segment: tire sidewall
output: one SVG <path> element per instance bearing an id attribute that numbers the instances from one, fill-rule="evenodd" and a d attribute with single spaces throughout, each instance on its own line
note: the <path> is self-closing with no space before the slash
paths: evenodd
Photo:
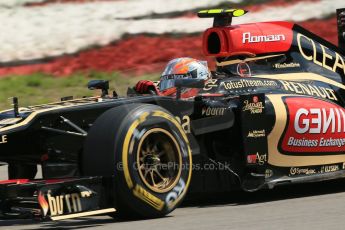
<path id="1" fill-rule="evenodd" d="M 115 144 L 116 173 L 115 177 L 117 181 L 117 191 L 121 197 L 127 197 L 128 200 L 119 202 L 123 202 L 141 215 L 152 217 L 158 217 L 163 216 L 175 209 L 182 201 L 187 191 L 191 178 L 192 159 L 188 139 L 180 124 L 169 112 L 157 106 L 150 105 L 136 108 L 132 111 L 123 121 L 117 133 Z M 170 133 L 173 138 L 177 141 L 181 156 L 181 173 L 175 184 L 167 191 L 163 193 L 159 193 L 152 190 L 142 181 L 137 168 L 137 158 L 139 143 L 143 135 L 148 131 L 156 128 L 160 128 Z"/>

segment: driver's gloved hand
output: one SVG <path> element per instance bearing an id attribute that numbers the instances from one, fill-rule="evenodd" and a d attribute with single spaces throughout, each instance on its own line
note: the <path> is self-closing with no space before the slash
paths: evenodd
<path id="1" fill-rule="evenodd" d="M 135 86 L 134 88 L 137 93 L 144 94 L 154 94 L 159 95 L 160 93 L 156 86 L 155 86 L 154 82 L 146 80 L 140 80 Z"/>

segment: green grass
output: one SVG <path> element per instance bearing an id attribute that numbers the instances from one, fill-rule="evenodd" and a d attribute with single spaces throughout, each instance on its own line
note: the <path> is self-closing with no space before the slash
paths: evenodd
<path id="1" fill-rule="evenodd" d="M 142 79 L 151 80 L 158 80 L 159 74 L 145 75 L 139 77 L 123 76 L 117 73 L 112 73 L 92 72 L 87 74 L 76 74 L 66 77 L 59 77 L 59 78 L 44 74 L 34 74 L 26 76 L 12 76 L 0 78 L 0 110 L 11 108 L 11 100 L 7 99 L 14 96 L 18 97 L 20 106 L 24 106 L 47 103 L 57 101 L 59 101 L 61 97 L 70 96 L 74 96 L 74 98 L 79 98 L 85 96 L 91 96 L 100 95 L 99 90 L 91 91 L 86 88 L 88 81 L 96 79 L 110 80 L 110 92 L 115 89 L 119 95 L 126 95 L 127 88 L 135 85 L 137 81 Z"/>

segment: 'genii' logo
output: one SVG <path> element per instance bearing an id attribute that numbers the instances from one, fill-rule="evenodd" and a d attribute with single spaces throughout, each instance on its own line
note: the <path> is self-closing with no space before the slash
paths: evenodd
<path id="1" fill-rule="evenodd" d="M 345 109 L 338 105 L 330 102 L 313 98 L 295 97 L 290 97 L 285 99 L 288 113 L 288 125 L 281 142 L 282 150 L 288 153 L 299 153 L 302 155 L 309 155 L 312 153 L 332 153 L 345 152 Z"/>
<path id="2" fill-rule="evenodd" d="M 273 35 L 258 35 L 260 36 L 251 35 L 250 31 L 245 33 L 243 33 L 242 41 L 244 45 L 246 43 L 251 43 L 268 42 L 285 41 L 286 39 L 285 35 L 281 34 Z"/>
<path id="3" fill-rule="evenodd" d="M 294 127 L 297 133 L 301 134 L 308 133 L 315 134 L 319 134 L 323 133 L 324 134 L 329 132 L 332 133 L 341 133 L 345 132 L 345 113 L 343 109 L 333 108 L 312 108 L 304 109 L 306 108 L 301 108 L 297 110 L 294 122 Z"/>

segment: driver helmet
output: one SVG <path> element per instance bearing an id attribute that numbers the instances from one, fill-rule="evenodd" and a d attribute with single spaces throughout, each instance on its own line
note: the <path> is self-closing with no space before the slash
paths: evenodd
<path id="1" fill-rule="evenodd" d="M 178 79 L 190 79 L 188 78 L 202 79 L 206 80 L 210 77 L 210 73 L 208 68 L 207 61 L 201 61 L 193 58 L 187 57 L 183 57 L 181 58 L 177 58 L 170 61 L 163 72 L 160 79 L 159 88 L 161 92 L 166 95 L 170 95 L 176 93 L 175 82 Z M 183 93 L 193 90 L 194 89 L 184 89 Z"/>

